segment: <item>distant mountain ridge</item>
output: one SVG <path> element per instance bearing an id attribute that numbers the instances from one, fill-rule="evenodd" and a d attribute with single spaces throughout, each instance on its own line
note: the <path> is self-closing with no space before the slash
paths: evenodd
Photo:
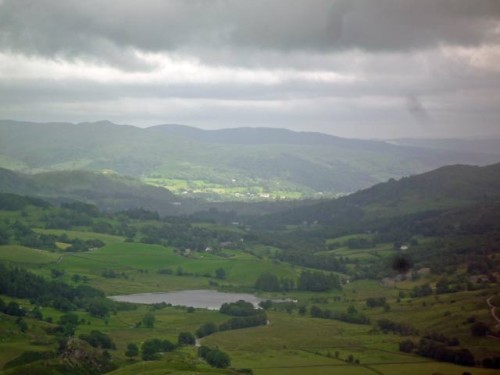
<path id="1" fill-rule="evenodd" d="M 257 199 L 264 197 L 318 197 L 322 194 L 329 196 L 357 191 L 388 179 L 424 172 L 445 165 L 458 163 L 484 165 L 499 161 L 497 155 L 395 145 L 380 141 L 346 139 L 325 134 L 266 128 L 243 128 L 216 130 L 203 130 L 181 125 L 161 125 L 148 128 L 139 128 L 129 125 L 117 125 L 107 121 L 77 124 L 63 123 L 37 123 L 2 120 L 0 124 L 0 167 L 28 173 L 51 171 L 78 170 L 96 171 L 111 170 L 121 175 L 128 175 L 174 189 L 179 193 L 224 200 L 243 199 Z"/>
<path id="2" fill-rule="evenodd" d="M 302 145 L 335 145 L 345 147 L 374 147 L 378 146 L 391 147 L 391 145 L 383 141 L 375 141 L 344 138 L 317 132 L 293 131 L 285 129 L 260 127 L 250 127 L 234 128 L 214 130 L 207 130 L 181 125 L 174 124 L 170 125 L 159 125 L 147 128 L 150 132 L 159 132 L 174 136 L 180 136 L 196 140 L 202 142 L 226 144 L 279 144 Z"/>

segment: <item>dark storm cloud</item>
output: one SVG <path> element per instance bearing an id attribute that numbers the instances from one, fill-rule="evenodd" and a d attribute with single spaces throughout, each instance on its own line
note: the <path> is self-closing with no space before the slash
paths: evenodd
<path id="1" fill-rule="evenodd" d="M 158 52 L 167 51 L 189 51 L 195 55 L 198 48 L 218 49 L 233 48 L 251 51 L 308 51 L 324 52 L 355 48 L 371 51 L 407 50 L 432 47 L 440 44 L 468 46 L 483 43 L 499 36 L 493 32 L 500 18 L 500 3 L 496 0 L 337 0 L 282 0 L 264 1 L 200 0 L 142 1 L 120 0 L 109 1 L 93 0 L 4 0 L 0 6 L 0 48 L 28 54 L 69 58 L 82 57 L 135 69 L 146 68 L 145 64 L 134 57 L 133 50 Z M 257 64 L 259 59 L 254 55 Z"/>
<path id="2" fill-rule="evenodd" d="M 183 123 L 205 127 L 268 126 L 320 131 L 352 137 L 380 137 L 482 134 L 498 134 L 500 88 L 500 0 L 111 0 L 0 0 L 0 118 L 54 121 L 90 121 L 108 119 L 121 123 L 144 125 L 167 122 Z"/>

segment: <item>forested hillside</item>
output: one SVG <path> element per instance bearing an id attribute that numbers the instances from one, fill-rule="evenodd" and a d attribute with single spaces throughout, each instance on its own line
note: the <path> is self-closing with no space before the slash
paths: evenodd
<path id="1" fill-rule="evenodd" d="M 60 170 L 88 170 L 92 171 L 111 170 L 119 174 L 138 177 L 152 184 L 164 186 L 175 192 L 215 200 L 256 200 L 332 196 L 355 191 L 389 179 L 427 171 L 440 166 L 457 163 L 486 164 L 498 161 L 496 155 L 450 150 L 440 150 L 394 145 L 379 141 L 367 141 L 341 138 L 319 133 L 297 132 L 282 129 L 246 128 L 209 131 L 177 125 L 165 125 L 143 129 L 131 126 L 119 126 L 108 122 L 86 123 L 76 125 L 67 123 L 50 123 L 46 124 L 8 121 L 0 121 L 0 166 L 18 171 L 33 172 Z"/>

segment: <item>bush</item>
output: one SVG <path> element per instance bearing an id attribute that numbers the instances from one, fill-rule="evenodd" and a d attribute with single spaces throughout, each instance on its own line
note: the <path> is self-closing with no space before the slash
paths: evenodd
<path id="1" fill-rule="evenodd" d="M 195 337 L 192 333 L 188 332 L 180 332 L 178 336 L 178 345 L 182 346 L 185 345 L 194 345 L 196 341 Z"/>
<path id="2" fill-rule="evenodd" d="M 134 343 L 130 343 L 127 345 L 127 349 L 125 353 L 125 356 L 129 357 L 129 358 L 138 356 L 139 352 L 139 350 L 138 346 Z"/>
<path id="3" fill-rule="evenodd" d="M 93 330 L 90 334 L 83 334 L 78 337 L 87 342 L 92 346 L 96 348 L 109 349 L 116 349 L 116 345 L 108 335 L 97 330 Z"/>
<path id="4" fill-rule="evenodd" d="M 208 322 L 199 327 L 195 333 L 198 338 L 201 338 L 209 335 L 218 331 L 218 328 L 216 324 L 212 322 Z"/>
<path id="5" fill-rule="evenodd" d="M 159 358 L 159 352 L 169 352 L 174 350 L 176 346 L 168 340 L 151 339 L 146 341 L 142 344 L 141 348 L 142 360 L 155 360 Z"/>
<path id="6" fill-rule="evenodd" d="M 226 368 L 230 366 L 231 362 L 230 357 L 224 352 L 218 349 L 211 349 L 205 346 L 201 346 L 198 350 L 198 356 L 206 360 L 208 364 L 214 367 L 219 368 Z"/>
<path id="7" fill-rule="evenodd" d="M 471 327 L 471 334 L 474 336 L 479 337 L 486 336 L 490 331 L 489 326 L 482 322 L 475 322 Z"/>
<path id="8" fill-rule="evenodd" d="M 249 316 L 257 314 L 260 310 L 255 309 L 252 303 L 242 300 L 232 303 L 224 303 L 221 307 L 219 311 L 224 314 L 234 316 L 238 316 L 240 317 L 245 316 Z"/>

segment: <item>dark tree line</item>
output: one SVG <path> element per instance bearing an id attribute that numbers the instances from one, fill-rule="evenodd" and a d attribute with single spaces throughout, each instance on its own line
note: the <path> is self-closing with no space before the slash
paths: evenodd
<path id="1" fill-rule="evenodd" d="M 313 305 L 310 310 L 310 314 L 312 318 L 330 319 L 337 320 L 349 323 L 358 324 L 370 324 L 369 318 L 355 309 L 353 305 L 349 307 L 346 312 L 335 312 L 328 309 L 323 309 L 317 306 L 318 305 Z"/>
<path id="2" fill-rule="evenodd" d="M 333 274 L 316 271 L 303 271 L 300 276 L 297 282 L 297 290 L 318 292 L 327 291 L 334 289 L 341 289 L 341 285 L 339 277 Z M 271 273 L 267 272 L 260 275 L 255 284 L 255 288 L 258 290 L 274 292 L 279 291 L 289 291 L 294 289 L 294 281 L 287 278 L 279 278 Z"/>
<path id="3" fill-rule="evenodd" d="M 412 326 L 408 324 L 395 322 L 388 319 L 381 319 L 377 320 L 377 324 L 380 329 L 385 333 L 391 332 L 399 334 L 403 336 L 418 335 L 418 330 Z"/>
<path id="4" fill-rule="evenodd" d="M 195 332 L 196 336 L 200 338 L 204 337 L 219 331 L 224 331 L 258 326 L 267 324 L 267 316 L 264 310 L 259 309 L 255 309 L 251 303 L 240 300 L 240 301 L 233 303 L 226 303 L 221 306 L 220 312 L 234 317 L 218 325 L 212 322 L 208 322 L 201 325 Z"/>
<path id="5" fill-rule="evenodd" d="M 446 343 L 439 342 L 428 338 L 421 338 L 418 344 L 416 344 L 410 340 L 404 340 L 399 344 L 400 351 L 417 354 L 429 358 L 444 362 L 449 362 L 464 366 L 475 366 L 475 359 L 472 353 L 467 348 L 454 347 L 450 348 Z"/>
<path id="6" fill-rule="evenodd" d="M 34 231 L 28 226 L 18 221 L 12 223 L 6 221 L 0 229 L 0 245 L 4 244 L 15 243 L 28 247 L 46 250 L 55 250 L 58 248 L 55 242 L 60 242 L 70 244 L 66 251 L 76 252 L 87 251 L 91 249 L 104 247 L 105 243 L 98 239 L 83 240 L 76 238 L 71 239 L 65 233 L 59 236 L 55 235 L 40 234 Z"/>
<path id="7" fill-rule="evenodd" d="M 266 273 L 262 273 L 256 281 L 255 285 L 255 289 L 263 291 L 274 292 L 282 291 L 286 292 L 294 289 L 294 284 L 295 284 L 293 280 L 288 278 L 279 278 L 275 275 L 271 273 L 267 272 Z"/>
<path id="8" fill-rule="evenodd" d="M 298 290 L 318 292 L 326 291 L 334 289 L 341 289 L 339 277 L 333 274 L 327 274 L 322 272 L 312 271 L 303 271 L 300 276 L 297 285 Z"/>
<path id="9" fill-rule="evenodd" d="M 99 317 L 104 317 L 108 315 L 110 311 L 114 309 L 114 303 L 105 297 L 103 292 L 89 286 L 83 285 L 73 287 L 58 281 L 47 281 L 42 277 L 34 274 L 27 270 L 15 267 L 8 267 L 0 262 L 0 294 L 4 294 L 13 297 L 30 299 L 31 303 L 41 306 L 51 306 L 61 311 L 66 312 L 80 308 L 84 309 L 94 316 Z"/>

